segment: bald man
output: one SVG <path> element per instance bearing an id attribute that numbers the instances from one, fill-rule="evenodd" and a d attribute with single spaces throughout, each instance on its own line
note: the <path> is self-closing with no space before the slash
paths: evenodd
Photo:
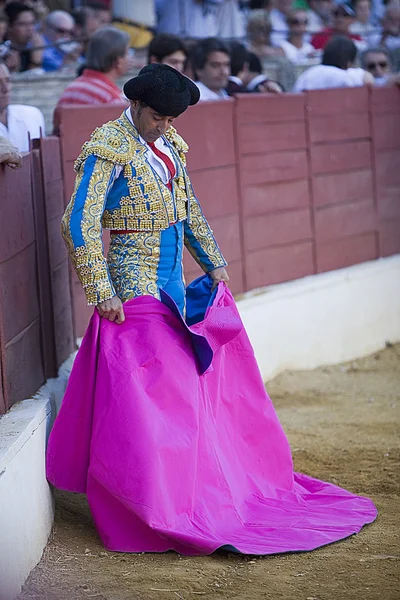
<path id="1" fill-rule="evenodd" d="M 44 22 L 43 32 L 43 36 L 46 47 L 43 54 L 43 69 L 48 72 L 59 70 L 68 63 L 76 61 L 81 51 L 81 47 L 73 41 L 74 35 L 74 28 L 75 22 L 71 15 L 64 11 L 58 10 L 49 13 Z"/>

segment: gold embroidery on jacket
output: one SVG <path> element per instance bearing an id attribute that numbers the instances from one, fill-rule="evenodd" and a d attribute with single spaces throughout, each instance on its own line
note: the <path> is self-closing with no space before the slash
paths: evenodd
<path id="1" fill-rule="evenodd" d="M 159 289 L 157 283 L 157 273 L 160 257 L 161 231 L 151 233 L 117 234 L 112 236 L 107 259 L 111 277 L 117 293 L 123 302 L 135 297 L 145 295 L 150 295 L 159 299 Z"/>

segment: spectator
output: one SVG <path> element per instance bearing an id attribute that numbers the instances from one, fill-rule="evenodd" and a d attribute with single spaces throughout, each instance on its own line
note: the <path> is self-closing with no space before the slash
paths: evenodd
<path id="1" fill-rule="evenodd" d="M 56 71 L 68 64 L 76 62 L 81 53 L 81 46 L 77 43 L 73 41 L 74 37 L 74 21 L 71 15 L 64 11 L 57 10 L 49 13 L 44 22 L 43 35 L 46 46 L 43 56 L 43 69 L 47 72 Z"/>
<path id="2" fill-rule="evenodd" d="M 287 17 L 293 8 L 293 0 L 276 0 L 276 8 L 274 8 L 270 11 L 270 15 L 272 30 L 271 39 L 273 46 L 279 46 L 281 41 L 286 40 L 288 33 L 289 29 L 287 21 Z"/>
<path id="3" fill-rule="evenodd" d="M 287 20 L 289 28 L 288 40 L 282 40 L 279 44 L 288 60 L 295 64 L 303 62 L 309 58 L 315 56 L 316 52 L 315 48 L 310 43 L 304 39 L 307 30 L 308 22 L 308 13 L 304 10 L 295 10 L 288 14 Z"/>
<path id="4" fill-rule="evenodd" d="M 83 6 L 76 9 L 71 13 L 74 20 L 74 37 L 85 45 L 91 36 L 98 30 L 101 25 L 98 13 L 89 6 Z"/>
<path id="5" fill-rule="evenodd" d="M 8 166 L 13 169 L 19 169 L 22 165 L 22 157 L 20 153 L 16 147 L 7 139 L 0 135 L 0 164 L 4 164 Z"/>
<path id="6" fill-rule="evenodd" d="M 309 9 L 307 10 L 308 20 L 308 24 L 307 33 L 314 34 L 320 32 L 331 25 L 333 6 L 332 0 L 308 0 Z"/>
<path id="7" fill-rule="evenodd" d="M 364 41 L 368 42 L 369 37 L 372 31 L 371 18 L 371 0 L 354 0 L 355 17 L 355 21 L 350 25 L 349 30 L 350 33 L 360 36 Z"/>
<path id="8" fill-rule="evenodd" d="M 229 96 L 238 93 L 258 92 L 281 93 L 283 89 L 275 82 L 268 80 L 267 76 L 262 75 L 262 69 L 261 62 L 255 54 L 249 53 L 243 44 L 233 41 L 230 46 L 231 66 L 231 73 L 226 90 Z M 250 85 L 254 80 L 254 84 Z"/>
<path id="9" fill-rule="evenodd" d="M 102 2 L 89 2 L 87 5 L 89 9 L 90 9 L 95 13 L 95 17 L 100 27 L 110 25 L 112 21 L 112 15 L 111 11 L 107 6 L 107 5 Z"/>
<path id="10" fill-rule="evenodd" d="M 194 48 L 193 55 L 193 65 L 195 73 L 197 79 L 196 84 L 200 91 L 200 101 L 211 100 L 228 97 L 226 89 L 230 72 L 230 56 L 228 47 L 225 43 L 216 38 L 207 38 L 198 42 Z"/>
<path id="11" fill-rule="evenodd" d="M 208 36 L 216 36 L 218 33 L 218 24 L 217 20 L 219 5 L 224 0 L 155 0 L 157 16 L 157 33 L 168 33 L 182 37 L 197 38 L 204 38 Z"/>
<path id="12" fill-rule="evenodd" d="M 245 46 L 238 42 L 235 41 L 230 44 L 231 74 L 228 78 L 228 82 L 226 87 L 226 91 L 230 97 L 236 93 L 246 93 L 247 89 L 243 82 L 246 79 L 249 68 L 249 54 Z"/>
<path id="13" fill-rule="evenodd" d="M 363 68 L 365 68 L 374 77 L 375 85 L 380 86 L 399 84 L 400 80 L 400 74 L 393 73 L 391 58 L 389 51 L 385 48 L 372 48 L 363 53 L 361 60 Z"/>
<path id="14" fill-rule="evenodd" d="M 110 26 L 99 29 L 89 40 L 87 51 L 87 64 L 81 76 L 67 86 L 57 104 L 53 117 L 54 133 L 59 134 L 59 107 L 66 105 L 90 105 L 110 103 L 120 103 L 126 101 L 116 83 L 117 79 L 125 74 L 127 70 L 129 53 L 129 37 L 127 33 Z"/>
<path id="15" fill-rule="evenodd" d="M 11 88 L 10 75 L 8 68 L 4 63 L 0 62 L 0 136 L 4 137 L 10 141 L 21 152 L 29 151 L 29 138 L 33 139 L 44 135 L 44 119 L 43 115 L 39 109 L 33 106 L 23 105 L 9 105 Z"/>
<path id="16" fill-rule="evenodd" d="M 373 78 L 370 73 L 358 68 L 352 68 L 357 55 L 357 49 L 353 41 L 345 36 L 336 36 L 328 42 L 324 51 L 323 56 L 322 64 L 311 67 L 300 75 L 295 84 L 293 91 L 298 92 L 309 90 L 346 87 L 356 87 L 373 83 Z"/>
<path id="17" fill-rule="evenodd" d="M 378 46 L 385 47 L 391 51 L 400 48 L 400 3 L 396 2 L 392 2 L 387 5 L 384 16 L 382 20 L 382 32 L 370 37 L 370 45 L 376 47 Z"/>
<path id="18" fill-rule="evenodd" d="M 250 13 L 247 24 L 248 50 L 255 54 L 260 58 L 278 56 L 283 56 L 283 52 L 281 48 L 272 46 L 271 41 L 271 21 L 268 12 L 264 10 L 255 10 Z"/>
<path id="19" fill-rule="evenodd" d="M 29 70 L 42 67 L 43 45 L 43 40 L 39 33 L 35 30 L 36 18 L 33 9 L 22 2 L 10 2 L 5 6 L 4 10 L 8 20 L 7 38 L 10 43 L 10 50 L 4 57 L 4 61 L 11 73 Z"/>
<path id="20" fill-rule="evenodd" d="M 355 13 L 349 5 L 344 3 L 335 7 L 333 11 L 333 24 L 332 28 L 327 28 L 323 31 L 314 35 L 311 42 L 315 49 L 324 49 L 326 45 L 333 37 L 338 35 L 343 36 L 347 36 L 355 42 L 358 49 L 362 50 L 366 49 L 366 45 L 362 41 L 360 36 L 355 34 L 350 33 L 349 28 L 354 21 Z"/>
<path id="21" fill-rule="evenodd" d="M 187 52 L 183 41 L 177 36 L 170 34 L 159 34 L 154 37 L 149 46 L 148 53 L 148 60 L 149 64 L 156 63 L 160 63 L 168 65 L 183 73 L 187 59 Z"/>

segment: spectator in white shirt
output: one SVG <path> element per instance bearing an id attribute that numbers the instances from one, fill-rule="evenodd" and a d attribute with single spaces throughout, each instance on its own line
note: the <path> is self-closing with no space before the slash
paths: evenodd
<path id="1" fill-rule="evenodd" d="M 224 42 L 216 38 L 206 38 L 198 42 L 193 49 L 192 60 L 194 70 L 196 77 L 196 84 L 200 91 L 200 101 L 209 100 L 214 100 L 229 97 L 225 90 L 231 71 L 230 51 Z"/>
<path id="2" fill-rule="evenodd" d="M 400 48 L 400 4 L 397 0 L 387 5 L 384 16 L 382 20 L 382 32 L 370 37 L 369 42 L 370 46 L 377 47 L 377 46 L 384 47 L 391 51 Z"/>
<path id="3" fill-rule="evenodd" d="M 248 50 L 256 55 L 261 59 L 265 57 L 283 56 L 283 50 L 279 47 L 272 46 L 271 39 L 271 22 L 269 14 L 265 9 L 259 9 L 251 12 L 248 19 L 247 26 Z"/>
<path id="4" fill-rule="evenodd" d="M 22 152 L 29 151 L 29 138 L 33 139 L 44 135 L 44 119 L 43 115 L 39 109 L 33 106 L 21 105 L 9 105 L 11 88 L 10 77 L 8 69 L 4 63 L 0 62 L 0 135 L 7 139 Z"/>
<path id="5" fill-rule="evenodd" d="M 353 41 L 344 36 L 336 36 L 328 42 L 325 48 L 323 56 L 322 64 L 314 66 L 302 73 L 297 80 L 293 89 L 294 92 L 300 92 L 308 90 L 348 87 L 357 87 L 374 83 L 373 75 L 360 68 L 354 68 L 353 65 L 357 55 L 357 49 Z"/>
<path id="6" fill-rule="evenodd" d="M 273 8 L 270 13 L 270 16 L 272 28 L 271 40 L 274 46 L 278 46 L 282 40 L 287 39 L 289 28 L 287 22 L 287 18 L 288 14 L 292 11 L 293 7 L 293 0 L 277 0 L 276 4 L 276 8 Z"/>
<path id="7" fill-rule="evenodd" d="M 313 46 L 307 41 L 305 39 L 308 23 L 308 16 L 306 11 L 299 9 L 300 10 L 295 10 L 288 14 L 287 21 L 289 28 L 288 40 L 282 40 L 279 45 L 282 49 L 287 59 L 293 63 L 297 64 L 302 62 L 317 55 Z"/>

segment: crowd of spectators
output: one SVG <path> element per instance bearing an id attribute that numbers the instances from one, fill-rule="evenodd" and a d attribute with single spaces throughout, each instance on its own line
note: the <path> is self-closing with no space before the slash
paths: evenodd
<path id="1" fill-rule="evenodd" d="M 27 149 L 13 132 L 18 121 L 25 140 L 45 127 L 40 111 L 31 107 L 9 104 L 11 82 L 10 74 L 21 72 L 35 74 L 67 72 L 77 77 L 66 87 L 59 100 L 54 114 L 54 131 L 58 132 L 60 107 L 69 104 L 121 103 L 125 101 L 117 82 L 135 62 L 137 67 L 156 62 L 168 64 L 194 80 L 199 87 L 202 101 L 224 98 L 237 93 L 278 93 L 335 87 L 350 87 L 364 85 L 390 85 L 399 83 L 398 67 L 400 47 L 400 0 L 392 0 L 385 6 L 378 0 L 354 0 L 353 4 L 330 0 L 154 0 L 154 24 L 148 27 L 150 43 L 140 49 L 134 42 L 139 38 L 132 33 L 132 28 L 142 27 L 140 9 L 149 19 L 149 10 L 152 0 L 139 0 L 129 3 L 62 0 L 0 0 L 0 134 L 10 139 L 21 150 Z M 267 61 L 281 61 L 310 67 L 298 77 L 293 90 L 284 88 L 279 81 L 272 81 L 262 72 Z M 116 5 L 128 7 L 131 13 L 125 14 L 114 15 Z"/>

